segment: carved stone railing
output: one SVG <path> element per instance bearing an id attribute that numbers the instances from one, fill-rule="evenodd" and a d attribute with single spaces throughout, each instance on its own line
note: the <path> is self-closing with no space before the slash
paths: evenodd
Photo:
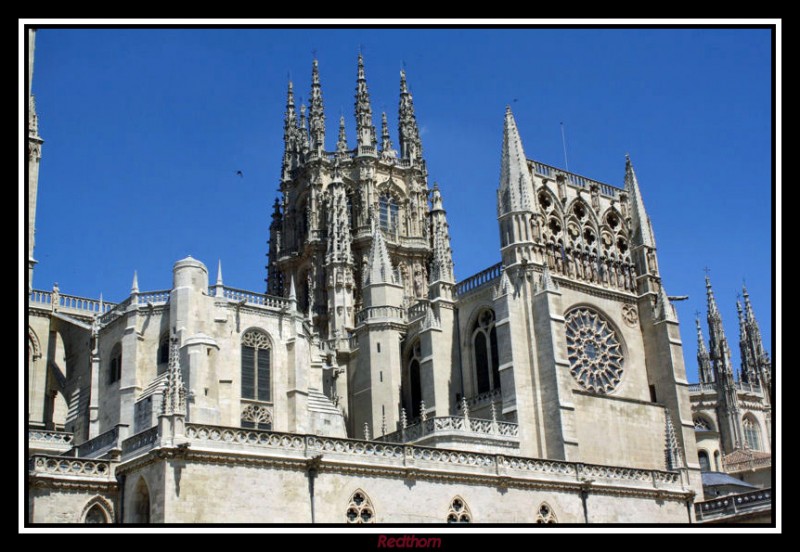
<path id="1" fill-rule="evenodd" d="M 74 437 L 72 433 L 57 431 L 30 429 L 28 432 L 28 443 L 30 452 L 37 451 L 44 451 L 63 454 L 69 451 L 72 447 Z"/>
<path id="2" fill-rule="evenodd" d="M 695 503 L 694 506 L 697 519 L 700 521 L 730 517 L 747 512 L 770 510 L 772 506 L 772 488 L 767 488 L 748 492 L 721 497 L 706 501 Z"/>
<path id="3" fill-rule="evenodd" d="M 107 431 L 77 446 L 77 457 L 89 457 L 94 453 L 101 450 L 119 447 L 120 427 L 127 428 L 127 425 L 118 425 Z"/>
<path id="4" fill-rule="evenodd" d="M 377 155 L 377 150 L 375 147 L 371 146 L 361 145 L 362 146 L 358 146 L 357 155 Z"/>
<path id="5" fill-rule="evenodd" d="M 573 186 L 582 188 L 589 189 L 593 186 L 597 186 L 600 193 L 608 197 L 615 198 L 624 190 L 586 177 L 535 161 L 533 161 L 534 169 L 536 173 L 549 178 L 555 178 L 557 174 L 564 174 L 568 182 Z"/>
<path id="6" fill-rule="evenodd" d="M 102 314 L 108 312 L 116 306 L 114 303 L 102 302 L 99 300 L 64 294 L 59 294 L 57 308 L 80 311 L 90 314 Z M 32 290 L 29 296 L 29 301 L 31 305 L 52 308 L 52 291 L 36 290 Z"/>
<path id="7" fill-rule="evenodd" d="M 122 315 L 130 304 L 131 298 L 129 297 L 114 307 L 98 318 L 99 323 L 104 325 L 109 323 L 118 317 Z"/>
<path id="8" fill-rule="evenodd" d="M 306 447 L 304 436 L 300 435 L 252 429 L 217 426 L 202 424 L 186 423 L 185 434 L 191 443 L 206 444 L 238 445 L 262 448 L 267 448 L 300 451 L 304 451 Z"/>
<path id="9" fill-rule="evenodd" d="M 445 432 L 461 432 L 465 435 L 480 437 L 485 436 L 499 436 L 513 438 L 518 438 L 519 429 L 517 424 L 509 422 L 501 422 L 492 420 L 452 416 L 436 417 L 410 424 L 405 428 L 388 434 L 377 439 L 384 442 L 394 442 L 405 443 L 415 441 L 423 437 Z"/>
<path id="10" fill-rule="evenodd" d="M 389 306 L 379 306 L 377 307 L 367 307 L 358 312 L 356 319 L 356 323 L 357 325 L 369 320 L 380 318 L 403 320 L 405 320 L 405 310 L 399 307 Z"/>
<path id="11" fill-rule="evenodd" d="M 236 302 L 244 301 L 247 305 L 256 305 L 274 308 L 283 309 L 288 308 L 290 303 L 287 298 L 280 297 L 271 295 L 261 294 L 239 289 L 227 287 L 223 287 L 223 297 Z M 211 286 L 211 290 L 215 290 L 217 286 Z M 215 292 L 211 291 L 208 293 L 212 296 Z"/>
<path id="12" fill-rule="evenodd" d="M 500 388 L 495 388 L 466 399 L 469 408 L 477 409 L 497 401 L 501 399 L 502 395 L 502 392 Z M 460 412 L 463 408 L 463 402 L 459 401 L 457 407 Z"/>
<path id="13" fill-rule="evenodd" d="M 761 394 L 762 392 L 760 385 L 756 384 L 752 384 L 740 381 L 735 383 L 735 386 L 738 391 L 747 392 L 745 393 Z"/>
<path id="14" fill-rule="evenodd" d="M 145 305 L 149 303 L 154 304 L 161 304 L 169 302 L 171 290 L 160 290 L 158 291 L 151 291 L 139 293 L 137 299 L 137 304 L 141 305 Z"/>
<path id="15" fill-rule="evenodd" d="M 474 275 L 467 278 L 456 284 L 456 295 L 462 295 L 468 292 L 493 282 L 501 276 L 502 270 L 502 262 L 494 265 Z"/>
<path id="16" fill-rule="evenodd" d="M 29 460 L 29 473 L 34 474 L 52 474 L 60 477 L 67 476 L 72 476 L 82 478 L 102 479 L 103 480 L 114 481 L 114 475 L 113 465 L 110 461 L 76 458 L 67 458 L 42 455 L 34 455 Z"/>
<path id="17" fill-rule="evenodd" d="M 655 470 L 628 468 L 556 461 L 411 445 L 383 440 L 361 440 L 285 433 L 261 430 L 186 423 L 185 434 L 189 442 L 189 450 L 211 449 L 236 451 L 242 453 L 265 454 L 267 450 L 298 459 L 307 459 L 322 454 L 324 461 L 357 463 L 365 460 L 377 468 L 391 466 L 402 468 L 443 470 L 461 474 L 477 473 L 490 476 L 513 477 L 524 479 L 545 477 L 578 486 L 588 479 L 593 480 L 593 485 L 612 487 L 621 485 L 650 491 L 685 492 L 679 473 Z M 440 422 L 443 426 L 466 427 L 464 418 L 447 417 Z M 486 420 L 467 420 L 470 429 L 485 430 L 493 422 Z M 435 422 L 436 418 L 425 422 Z"/>
<path id="18" fill-rule="evenodd" d="M 147 447 L 152 448 L 158 441 L 158 426 L 154 426 L 150 428 L 140 432 L 122 441 L 121 448 L 123 457 L 128 455 L 140 449 Z"/>
<path id="19" fill-rule="evenodd" d="M 407 310 L 407 320 L 412 321 L 425 316 L 427 312 L 429 301 L 425 299 L 420 299 L 418 302 L 410 306 Z"/>
<path id="20" fill-rule="evenodd" d="M 723 468 L 725 472 L 732 473 L 744 471 L 750 471 L 758 468 L 769 467 L 772 465 L 771 456 L 768 457 L 754 458 L 736 462 L 726 463 L 723 457 Z"/>

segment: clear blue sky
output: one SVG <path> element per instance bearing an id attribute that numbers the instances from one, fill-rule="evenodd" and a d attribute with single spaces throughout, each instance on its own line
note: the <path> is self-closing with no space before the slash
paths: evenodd
<path id="1" fill-rule="evenodd" d="M 294 81 L 296 96 L 308 97 L 313 50 L 319 59 L 327 121 L 326 148 L 334 149 L 339 116 L 344 113 L 351 147 L 354 135 L 353 111 L 357 52 L 362 48 L 376 124 L 386 110 L 395 146 L 400 69 L 405 65 L 420 127 L 430 183 L 439 182 L 448 214 L 458 280 L 499 261 L 496 203 L 504 106 L 511 104 L 528 157 L 564 168 L 560 123 L 565 125 L 569 170 L 613 185 L 622 186 L 626 151 L 631 155 L 655 231 L 662 275 L 670 295 L 690 295 L 689 301 L 677 303 L 689 379 L 696 381 L 694 311 L 700 310 L 705 331 L 704 266 L 708 266 L 738 369 L 738 333 L 735 300 L 745 278 L 768 348 L 771 352 L 771 132 L 771 37 L 768 29 L 632 29 L 208 29 L 41 29 L 37 35 L 33 85 L 44 143 L 40 175 L 34 288 L 50 289 L 57 280 L 63 293 L 120 301 L 128 294 L 134 268 L 142 291 L 170 288 L 172 263 L 190 254 L 208 265 L 212 282 L 221 257 L 225 284 L 263 293 L 269 219 L 279 181 L 287 75 Z"/>

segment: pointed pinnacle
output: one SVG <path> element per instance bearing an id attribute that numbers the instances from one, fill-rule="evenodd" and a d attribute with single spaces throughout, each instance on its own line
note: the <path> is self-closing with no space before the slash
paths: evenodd
<path id="1" fill-rule="evenodd" d="M 223 279 L 222 274 L 221 259 L 218 259 L 218 267 L 216 283 L 217 286 L 223 286 Z"/>
<path id="2" fill-rule="evenodd" d="M 139 292 L 138 277 L 136 269 L 134 272 L 131 290 L 131 294 Z"/>

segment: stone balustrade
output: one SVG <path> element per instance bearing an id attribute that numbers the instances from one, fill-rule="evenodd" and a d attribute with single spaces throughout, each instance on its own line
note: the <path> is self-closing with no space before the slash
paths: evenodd
<path id="1" fill-rule="evenodd" d="M 502 271 L 502 263 L 498 263 L 478 273 L 463 280 L 456 284 L 456 294 L 461 295 L 484 286 L 488 284 L 493 283 L 500 278 Z"/>
<path id="2" fill-rule="evenodd" d="M 171 290 L 162 290 L 158 291 L 150 291 L 139 293 L 137 297 L 137 304 L 141 305 L 152 304 L 163 304 L 169 302 Z"/>
<path id="3" fill-rule="evenodd" d="M 61 477 L 87 478 L 110 481 L 114 481 L 114 465 L 111 461 L 75 458 L 68 458 L 44 455 L 34 455 L 29 460 L 29 473 L 36 475 L 41 474 L 50 474 Z"/>
<path id="4" fill-rule="evenodd" d="M 155 426 L 138 433 L 122 441 L 121 445 L 122 455 L 124 457 L 129 456 L 133 453 L 141 449 L 152 448 L 158 443 L 158 427 Z"/>
<path id="5" fill-rule="evenodd" d="M 407 310 L 407 318 L 409 322 L 425 316 L 427 312 L 429 301 L 425 299 L 420 299 L 418 302 L 410 306 Z"/>
<path id="6" fill-rule="evenodd" d="M 264 294 L 260 294 L 244 290 L 223 286 L 223 297 L 236 302 L 243 302 L 248 305 L 254 305 L 280 309 L 290 308 L 290 301 L 286 298 Z M 212 290 L 217 286 L 211 286 Z M 215 294 L 211 290 L 210 295 Z"/>
<path id="7" fill-rule="evenodd" d="M 376 307 L 368 307 L 361 310 L 356 317 L 356 325 L 361 324 L 369 320 L 378 319 L 392 319 L 404 321 L 405 319 L 405 310 L 399 307 L 389 306 L 380 306 Z"/>
<path id="8" fill-rule="evenodd" d="M 573 186 L 589 190 L 591 187 L 596 186 L 600 194 L 612 198 L 618 198 L 619 194 L 625 190 L 619 188 L 560 169 L 533 160 L 534 171 L 538 174 L 553 179 L 559 174 L 563 174 L 568 182 Z"/>
<path id="9" fill-rule="evenodd" d="M 444 432 L 458 432 L 476 437 L 500 436 L 518 439 L 518 425 L 514 423 L 475 418 L 451 416 L 441 416 L 413 423 L 402 429 L 383 436 L 377 439 L 386 442 L 406 443 L 415 441 L 424 437 Z"/>
<path id="10" fill-rule="evenodd" d="M 768 510 L 772 508 L 772 488 L 766 488 L 734 495 L 730 495 L 696 503 L 694 505 L 696 516 L 699 521 L 724 518 L 747 512 Z"/>
<path id="11" fill-rule="evenodd" d="M 57 305 L 53 305 L 53 295 L 52 291 L 37 290 L 32 290 L 29 296 L 29 303 L 31 306 L 44 307 L 50 309 L 54 307 L 59 309 L 76 311 L 87 314 L 103 314 L 108 312 L 114 308 L 116 304 L 88 298 L 65 294 L 57 293 Z"/>

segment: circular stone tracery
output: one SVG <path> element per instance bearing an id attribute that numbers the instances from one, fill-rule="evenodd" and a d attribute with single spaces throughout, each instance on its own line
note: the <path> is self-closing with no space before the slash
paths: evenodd
<path id="1" fill-rule="evenodd" d="M 611 392 L 616 388 L 622 377 L 624 360 L 619 340 L 616 333 L 598 313 L 588 308 L 577 308 L 566 314 L 566 328 L 567 350 L 571 373 L 581 387 L 589 391 L 604 394 Z"/>

